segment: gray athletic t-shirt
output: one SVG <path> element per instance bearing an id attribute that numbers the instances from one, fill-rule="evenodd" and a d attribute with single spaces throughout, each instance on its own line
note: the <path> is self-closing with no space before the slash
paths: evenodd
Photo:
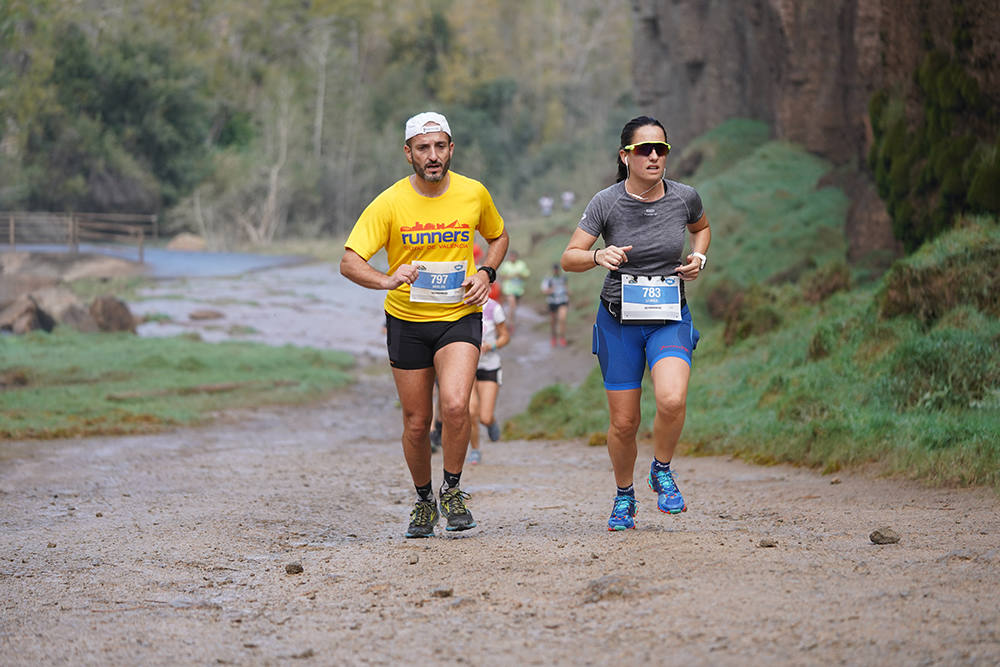
<path id="1" fill-rule="evenodd" d="M 606 245 L 633 246 L 627 253 L 628 261 L 619 268 L 620 272 L 640 276 L 670 276 L 681 266 L 685 242 L 686 225 L 697 222 L 704 213 L 701 198 L 693 187 L 674 181 L 664 179 L 665 196 L 655 201 L 643 202 L 632 197 L 625 191 L 624 182 L 619 182 L 597 193 L 588 204 L 578 225 L 580 229 L 594 236 L 603 237 Z M 621 305 L 621 279 L 613 272 L 608 272 L 600 296 L 610 304 Z M 684 284 L 682 280 L 680 293 L 684 296 Z"/>

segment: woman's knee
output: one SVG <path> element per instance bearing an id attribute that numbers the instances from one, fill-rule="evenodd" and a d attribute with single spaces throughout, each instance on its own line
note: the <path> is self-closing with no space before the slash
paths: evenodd
<path id="1" fill-rule="evenodd" d="M 686 407 L 686 395 L 681 392 L 665 392 L 656 396 L 656 408 L 659 415 L 666 417 L 674 417 L 684 414 Z"/>
<path id="2" fill-rule="evenodd" d="M 612 416 L 609 423 L 609 427 L 612 434 L 617 437 L 626 439 L 633 438 L 637 433 L 642 418 L 638 415 L 622 415 L 620 416 Z"/>
<path id="3" fill-rule="evenodd" d="M 478 414 L 479 421 L 483 424 L 487 425 L 493 422 L 494 418 L 494 410 L 488 406 L 484 403 Z"/>

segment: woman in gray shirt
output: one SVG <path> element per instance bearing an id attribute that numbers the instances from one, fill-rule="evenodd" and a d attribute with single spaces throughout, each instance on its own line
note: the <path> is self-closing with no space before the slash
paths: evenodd
<path id="1" fill-rule="evenodd" d="M 653 382 L 656 405 L 654 424 L 654 458 L 647 481 L 658 497 L 658 508 L 665 513 L 679 514 L 687 508 L 669 466 L 683 428 L 691 360 L 699 335 L 693 326 L 685 298 L 684 281 L 696 279 L 706 264 L 711 232 L 699 195 L 692 187 L 664 178 L 665 164 L 670 148 L 661 122 L 643 115 L 625 124 L 618 153 L 618 182 L 593 196 L 560 259 L 565 271 L 583 272 L 599 266 L 607 269 L 593 333 L 593 351 L 600 363 L 609 406 L 610 420 L 607 438 L 617 489 L 608 530 L 635 528 L 636 503 L 633 482 L 637 452 L 636 435 L 641 422 L 640 403 L 642 377 L 647 365 Z M 690 235 L 691 252 L 683 256 L 686 233 Z M 604 238 L 605 248 L 593 248 L 599 236 Z"/>

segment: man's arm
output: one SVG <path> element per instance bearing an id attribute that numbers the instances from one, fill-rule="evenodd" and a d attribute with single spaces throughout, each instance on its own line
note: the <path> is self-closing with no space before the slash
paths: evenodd
<path id="1" fill-rule="evenodd" d="M 411 284 L 417 279 L 418 271 L 413 265 L 406 264 L 400 265 L 392 275 L 387 275 L 374 268 L 354 250 L 347 248 L 340 262 L 340 272 L 348 279 L 366 288 L 384 290 L 392 290 L 403 284 Z"/>
<path id="2" fill-rule="evenodd" d="M 509 237 L 505 228 L 501 235 L 491 240 L 487 240 L 487 249 L 483 265 L 487 265 L 496 270 L 502 262 L 507 252 L 509 244 Z"/>
<path id="3" fill-rule="evenodd" d="M 466 278 L 461 285 L 466 288 L 465 304 L 483 305 L 488 301 L 491 283 L 485 271 L 477 271 Z M 500 235 L 493 239 L 487 239 L 487 248 L 484 260 L 480 265 L 497 269 L 505 257 L 509 244 L 509 238 L 506 228 Z"/>

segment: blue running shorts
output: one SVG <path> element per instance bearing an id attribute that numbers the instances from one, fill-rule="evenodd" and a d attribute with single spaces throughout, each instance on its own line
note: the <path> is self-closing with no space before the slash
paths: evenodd
<path id="1" fill-rule="evenodd" d="M 651 325 L 632 325 L 619 323 L 603 305 L 599 306 L 593 333 L 592 351 L 598 358 L 606 390 L 624 390 L 640 388 L 646 365 L 651 369 L 661 358 L 674 357 L 683 359 L 690 365 L 692 361 L 692 354 L 700 337 L 698 330 L 694 328 L 689 310 L 686 304 L 682 307 L 680 321 Z"/>

